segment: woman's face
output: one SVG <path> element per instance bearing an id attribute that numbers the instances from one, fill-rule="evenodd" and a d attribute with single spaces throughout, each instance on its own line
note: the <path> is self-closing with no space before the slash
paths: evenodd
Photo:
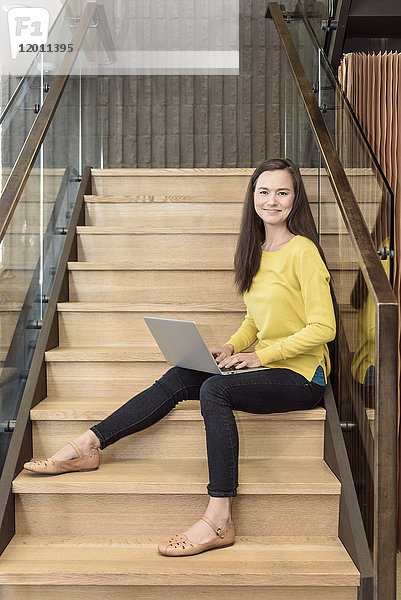
<path id="1" fill-rule="evenodd" d="M 257 178 L 254 194 L 254 203 L 255 211 L 265 224 L 274 225 L 278 225 L 285 223 L 292 209 L 295 197 L 295 191 L 291 175 L 287 169 L 283 170 L 265 171 Z"/>

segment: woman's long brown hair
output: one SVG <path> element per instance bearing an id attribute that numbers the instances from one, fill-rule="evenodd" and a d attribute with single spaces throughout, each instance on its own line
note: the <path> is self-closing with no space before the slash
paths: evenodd
<path id="1" fill-rule="evenodd" d="M 309 238 L 316 246 L 325 264 L 326 262 L 323 252 L 319 244 L 316 229 L 310 209 L 302 179 L 298 167 L 289 159 L 275 158 L 264 161 L 256 168 L 249 182 L 244 202 L 240 230 L 234 259 L 235 281 L 238 291 L 242 294 L 250 289 L 253 278 L 259 269 L 262 253 L 261 246 L 265 238 L 265 230 L 263 221 L 256 212 L 254 206 L 254 191 L 258 177 L 265 171 L 286 170 L 290 173 L 294 186 L 295 196 L 292 210 L 287 218 L 286 224 L 290 232 L 295 235 L 299 235 Z"/>

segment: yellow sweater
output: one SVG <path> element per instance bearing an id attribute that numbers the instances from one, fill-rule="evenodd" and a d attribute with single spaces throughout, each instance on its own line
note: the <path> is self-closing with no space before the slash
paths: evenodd
<path id="1" fill-rule="evenodd" d="M 243 294 L 244 301 L 247 307 L 247 313 L 238 331 L 226 342 L 234 345 L 234 353 L 242 352 L 258 340 L 255 351 L 264 367 L 287 368 L 301 374 L 310 382 L 319 364 L 324 369 L 326 384 L 331 368 L 327 343 L 335 338 L 336 332 L 335 316 L 329 287 L 330 275 L 314 243 L 306 237 L 296 235 L 278 251 L 272 252 L 262 251 L 260 267 L 252 282 L 251 289 Z"/>

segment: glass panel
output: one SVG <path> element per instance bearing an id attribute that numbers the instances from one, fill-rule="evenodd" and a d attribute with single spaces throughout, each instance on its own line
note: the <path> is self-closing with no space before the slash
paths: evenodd
<path id="1" fill-rule="evenodd" d="M 32 62 L 0 126 L 1 146 L 1 184 L 3 189 L 8 177 L 34 122 L 46 95 L 48 88 L 53 80 L 58 67 L 66 54 L 62 52 L 54 52 L 47 54 L 38 52 L 34 57 Z M 48 37 L 48 44 L 62 41 L 70 41 L 81 16 L 82 8 L 86 3 L 82 0 L 67 0 L 52 27 Z"/>
<path id="2" fill-rule="evenodd" d="M 5 422 L 16 419 L 35 348 L 37 343 L 74 206 L 84 166 L 100 167 L 100 137 L 98 112 L 96 102 L 89 103 L 88 93 L 93 95 L 97 80 L 88 76 L 83 83 L 80 75 L 73 75 L 68 80 L 40 151 L 0 247 L 0 421 Z M 7 442 L 0 445 L 0 469 L 4 463 L 10 437 Z M 79 56 L 76 70 L 79 74 Z"/>
<path id="3" fill-rule="evenodd" d="M 362 131 L 351 109 L 324 53 L 316 47 L 304 20 L 291 20 L 288 26 L 303 66 L 316 93 L 316 98 L 320 107 L 326 124 L 329 130 L 361 211 L 370 231 L 377 251 L 384 246 L 390 253 L 390 264 L 387 270 L 391 283 L 393 271 L 393 254 L 394 246 L 392 220 L 393 210 L 393 195 Z"/>

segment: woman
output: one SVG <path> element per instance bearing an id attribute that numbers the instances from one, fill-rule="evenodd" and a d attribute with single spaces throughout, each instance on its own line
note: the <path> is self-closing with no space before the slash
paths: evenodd
<path id="1" fill-rule="evenodd" d="M 54 474 L 63 472 L 96 469 L 99 464 L 99 450 L 130 434 L 148 427 L 163 417 L 182 400 L 199 398 L 205 425 L 210 483 L 206 486 L 210 497 L 205 514 L 189 529 L 158 546 L 159 553 L 171 556 L 187 555 L 233 544 L 235 535 L 231 514 L 232 499 L 236 496 L 238 483 L 238 435 L 233 410 L 264 414 L 309 409 L 320 403 L 331 366 L 326 342 L 335 339 L 336 324 L 329 286 L 329 275 L 316 239 L 303 184 L 298 168 L 288 159 L 272 159 L 264 162 L 255 170 L 248 185 L 234 263 L 236 284 L 247 306 L 247 313 L 240 328 L 222 347 L 210 349 L 220 367 L 247 367 L 268 366 L 272 368 L 248 373 L 221 376 L 177 367 L 170 369 L 149 388 L 128 401 L 113 413 L 45 461 L 31 461 L 23 466 L 34 472 Z M 243 352 L 257 340 L 254 352 Z"/>

